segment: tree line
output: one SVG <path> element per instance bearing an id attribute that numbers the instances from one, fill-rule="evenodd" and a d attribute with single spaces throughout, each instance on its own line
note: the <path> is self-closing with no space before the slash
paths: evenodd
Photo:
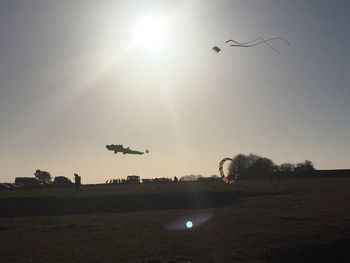
<path id="1" fill-rule="evenodd" d="M 246 179 L 253 178 L 270 178 L 275 175 L 292 174 L 309 175 L 316 170 L 313 163 L 309 160 L 305 160 L 304 162 L 294 163 L 286 162 L 279 165 L 276 165 L 271 159 L 254 154 L 245 155 L 243 154 L 237 154 L 233 159 L 229 166 L 228 170 L 228 178 L 234 178 L 237 174 L 241 179 L 246 178 Z"/>

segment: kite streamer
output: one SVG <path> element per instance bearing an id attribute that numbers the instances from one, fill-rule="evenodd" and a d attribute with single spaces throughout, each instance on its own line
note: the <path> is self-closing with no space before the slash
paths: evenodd
<path id="1" fill-rule="evenodd" d="M 226 41 L 225 43 L 233 42 L 232 43 L 234 44 L 230 44 L 230 46 L 237 47 L 251 47 L 256 46 L 261 44 L 265 44 L 269 46 L 272 49 L 277 52 L 279 52 L 279 50 L 278 50 L 272 46 L 269 42 L 276 40 L 280 40 L 285 42 L 287 45 L 291 45 L 290 44 L 286 39 L 278 37 L 276 37 L 274 38 L 266 39 L 266 40 L 262 38 L 257 38 L 251 41 L 247 42 L 239 42 L 231 39 Z"/>
<path id="2" fill-rule="evenodd" d="M 279 50 L 277 49 L 268 42 L 279 40 L 284 42 L 288 45 L 290 45 L 290 44 L 286 39 L 279 37 L 277 37 L 266 39 L 260 37 L 253 40 L 246 42 L 239 42 L 235 40 L 231 39 L 228 40 L 224 43 L 231 43 L 230 46 L 233 47 L 244 47 L 244 48 L 257 46 L 258 45 L 265 44 L 275 51 L 279 53 Z M 215 46 L 214 45 L 213 50 L 218 53 L 221 51 L 221 48 Z"/>

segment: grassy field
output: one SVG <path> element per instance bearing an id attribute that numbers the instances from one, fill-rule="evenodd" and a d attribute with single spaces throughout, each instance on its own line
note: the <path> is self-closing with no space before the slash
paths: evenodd
<path id="1" fill-rule="evenodd" d="M 325 178 L 323 179 L 275 180 L 271 181 L 240 181 L 236 184 L 230 185 L 215 183 L 162 184 L 154 185 L 109 185 L 83 186 L 82 192 L 75 194 L 74 189 L 62 188 L 14 192 L 0 192 L 0 262 L 347 262 L 350 255 L 350 178 Z M 184 226 L 188 220 L 193 221 L 193 227 L 188 229 Z"/>

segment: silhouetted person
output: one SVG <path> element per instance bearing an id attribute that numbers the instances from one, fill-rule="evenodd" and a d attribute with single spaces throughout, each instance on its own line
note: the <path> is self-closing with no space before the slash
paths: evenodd
<path id="1" fill-rule="evenodd" d="M 77 194 L 80 190 L 81 182 L 81 178 L 78 174 L 74 174 L 75 186 L 75 190 Z"/>
<path id="2" fill-rule="evenodd" d="M 178 179 L 175 175 L 174 180 L 175 181 L 173 182 L 178 183 Z"/>

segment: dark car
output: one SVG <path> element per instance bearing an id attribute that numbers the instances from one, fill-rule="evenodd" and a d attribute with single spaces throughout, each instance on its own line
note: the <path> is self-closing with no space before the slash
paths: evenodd
<path id="1" fill-rule="evenodd" d="M 12 185 L 15 185 L 19 187 L 21 189 L 23 189 L 25 186 L 21 183 L 15 183 Z"/>
<path id="2" fill-rule="evenodd" d="M 8 186 L 10 190 L 20 190 L 23 188 L 18 185 L 14 183 L 3 183 L 4 185 Z"/>
<path id="3" fill-rule="evenodd" d="M 17 177 L 15 180 L 15 184 L 20 184 L 24 186 L 25 188 L 32 187 L 44 187 L 44 184 L 39 180 L 35 177 Z"/>
<path id="4" fill-rule="evenodd" d="M 10 187 L 3 183 L 0 183 L 0 191 L 3 190 L 10 190 Z"/>
<path id="5" fill-rule="evenodd" d="M 127 176 L 126 183 L 131 184 L 139 184 L 141 182 L 140 177 L 141 176 L 133 175 L 129 175 L 131 176 Z"/>
<path id="6" fill-rule="evenodd" d="M 68 178 L 64 176 L 56 176 L 54 179 L 53 185 L 60 186 L 68 186 L 72 185 L 72 181 Z"/>

